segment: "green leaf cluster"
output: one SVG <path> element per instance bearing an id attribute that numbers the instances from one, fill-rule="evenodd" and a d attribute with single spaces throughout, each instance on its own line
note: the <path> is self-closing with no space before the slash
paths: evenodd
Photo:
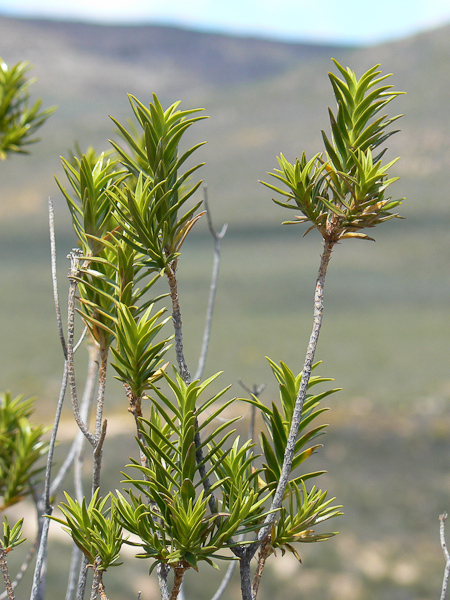
<path id="1" fill-rule="evenodd" d="M 111 193 L 111 199 L 115 203 L 124 228 L 127 232 L 132 243 L 140 252 L 148 257 L 146 264 L 152 270 L 165 270 L 177 257 L 180 249 L 188 233 L 200 216 L 195 214 L 201 203 L 197 203 L 180 216 L 181 209 L 202 183 L 198 182 L 186 190 L 186 183 L 193 173 L 201 167 L 203 163 L 193 166 L 180 175 L 179 170 L 186 161 L 203 143 L 197 144 L 179 156 L 179 144 L 183 135 L 194 123 L 208 117 L 202 116 L 192 116 L 204 109 L 178 110 L 179 101 L 164 111 L 157 97 L 153 94 L 153 102 L 147 107 L 132 96 L 129 97 L 132 109 L 143 134 L 139 137 L 134 129 L 130 132 L 117 121 L 113 119 L 130 150 L 125 149 L 116 142 L 112 142 L 121 162 L 136 181 L 136 186 L 128 185 L 121 188 L 116 186 Z"/>
<path id="2" fill-rule="evenodd" d="M 27 539 L 22 537 L 22 532 L 23 518 L 21 519 L 11 528 L 9 524 L 8 520 L 6 516 L 4 516 L 3 527 L 3 539 L 0 538 L 0 547 L 6 555 L 13 549 L 25 541 Z"/>
<path id="3" fill-rule="evenodd" d="M 279 548 L 282 552 L 289 551 L 301 562 L 301 558 L 293 543 L 299 542 L 304 543 L 310 543 L 324 541 L 335 535 L 337 532 L 315 534 L 313 527 L 327 520 L 343 514 L 340 510 L 341 506 L 330 506 L 335 499 L 326 500 L 327 492 L 318 491 L 315 486 L 308 492 L 302 480 L 299 486 L 291 481 L 287 489 L 288 503 L 282 507 L 280 517 L 272 528 L 270 539 L 270 545 L 274 552 Z"/>
<path id="4" fill-rule="evenodd" d="M 266 484 L 271 490 L 275 488 L 280 478 L 284 455 L 295 405 L 302 379 L 302 372 L 296 376 L 283 361 L 278 365 L 268 358 L 273 373 L 279 385 L 280 395 L 280 408 L 273 402 L 271 407 L 267 407 L 255 397 L 246 401 L 252 403 L 260 410 L 267 428 L 267 433 L 261 431 L 261 444 L 264 460 L 262 474 Z M 340 390 L 336 388 L 317 394 L 307 394 L 303 408 L 292 466 L 293 472 L 321 446 L 321 444 L 311 443 L 325 432 L 326 424 L 309 427 L 320 415 L 329 410 L 328 408 L 320 407 L 320 402 L 326 397 Z M 292 480 L 295 485 L 324 473 L 324 471 L 319 471 L 298 475 Z M 308 382 L 308 391 L 315 385 L 334 380 L 313 375 Z M 314 370 L 321 362 L 317 362 L 313 367 Z"/>
<path id="5" fill-rule="evenodd" d="M 173 566 L 182 563 L 197 569 L 201 560 L 213 565 L 213 558 L 222 558 L 216 553 L 230 545 L 232 536 L 239 532 L 256 529 L 253 514 L 258 495 L 253 491 L 241 498 L 237 493 L 225 495 L 223 501 L 218 503 L 217 510 L 212 512 L 208 508 L 211 495 L 216 489 L 220 489 L 224 481 L 219 468 L 231 451 L 222 449 L 235 430 L 224 431 L 237 419 L 227 420 L 208 434 L 207 428 L 234 400 L 228 400 L 215 409 L 213 404 L 226 393 L 227 387 L 198 406 L 199 398 L 219 374 L 215 375 L 202 383 L 195 381 L 187 385 L 176 372 L 174 380 L 163 371 L 164 379 L 175 396 L 173 401 L 161 390 L 152 385 L 152 406 L 150 419 L 141 419 L 142 427 L 139 443 L 145 463 L 134 462 L 131 466 L 139 472 L 142 478 L 133 478 L 128 474 L 126 482 L 133 484 L 141 493 L 138 497 L 129 489 L 129 501 L 122 495 L 118 494 L 118 508 L 123 526 L 140 537 L 143 550 L 142 557 L 155 559 L 156 563 L 165 563 Z M 219 477 L 205 490 L 204 485 L 214 472 Z M 197 431 L 204 439 L 196 446 Z M 203 459 L 198 461 L 198 453 L 202 449 Z"/>
<path id="6" fill-rule="evenodd" d="M 391 211 L 401 204 L 401 200 L 385 196 L 386 189 L 399 178 L 389 178 L 388 170 L 396 163 L 397 158 L 384 165 L 381 160 L 387 148 L 379 149 L 388 138 L 397 131 L 385 131 L 400 115 L 389 118 L 383 112 L 386 106 L 400 94 L 384 83 L 388 75 L 380 76 L 378 65 L 368 70 L 359 80 L 351 69 L 342 67 L 338 62 L 334 61 L 343 79 L 330 72 L 329 76 L 337 103 L 337 114 L 330 109 L 331 138 L 322 132 L 326 151 L 316 155 L 308 161 L 305 154 L 292 165 L 282 154 L 278 157 L 279 168 L 270 174 L 288 189 L 263 182 L 266 186 L 288 198 L 284 201 L 274 200 L 277 204 L 289 209 L 300 210 L 302 214 L 287 223 L 300 223 L 309 222 L 311 226 L 306 233 L 315 228 L 319 231 L 325 240 L 334 243 L 346 238 L 371 239 L 362 230 L 399 216 Z"/>
<path id="7" fill-rule="evenodd" d="M 47 452 L 48 444 L 41 439 L 46 430 L 42 425 L 31 425 L 29 418 L 32 412 L 34 399 L 23 400 L 21 396 L 13 398 L 9 391 L 0 395 L 0 512 L 19 502 L 31 493 L 31 480 L 43 469 L 38 464 L 39 459 Z"/>
<path id="8" fill-rule="evenodd" d="M 38 141 L 38 137 L 33 137 L 37 131 L 54 111 L 55 107 L 41 110 L 42 101 L 38 99 L 30 106 L 29 86 L 34 82 L 26 77 L 30 68 L 29 62 L 20 62 L 10 68 L 0 57 L 0 160 L 6 159 L 9 154 L 14 153 L 28 154 L 27 146 Z"/>
<path id="9" fill-rule="evenodd" d="M 105 157 L 104 152 L 99 156 L 91 149 L 79 158 L 75 156 L 70 161 L 61 157 L 63 168 L 71 187 L 71 193 L 69 193 L 59 180 L 55 177 L 57 183 L 66 200 L 68 206 L 71 213 L 73 226 L 78 237 L 84 254 L 95 257 L 103 248 L 102 239 L 108 236 L 117 227 L 117 223 L 113 216 L 113 209 L 107 193 L 109 189 L 123 179 L 124 170 L 119 170 L 116 161 Z"/>
<path id="10" fill-rule="evenodd" d="M 110 493 L 104 500 L 100 496 L 97 488 L 88 505 L 83 497 L 81 504 L 65 493 L 66 503 L 62 502 L 59 507 L 64 516 L 64 519 L 52 516 L 47 517 L 63 525 L 63 529 L 71 536 L 74 542 L 83 553 L 90 565 L 101 571 L 105 571 L 110 567 L 122 564 L 118 562 L 123 541 L 122 529 L 116 515 L 116 506 Z M 109 500 L 111 507 L 106 507 Z"/>
<path id="11" fill-rule="evenodd" d="M 157 322 L 166 310 L 162 309 L 151 316 L 153 305 L 149 306 L 139 319 L 135 319 L 131 309 L 124 304 L 119 303 L 115 325 L 115 335 L 117 339 L 117 346 L 111 348 L 115 361 L 112 365 L 118 374 L 117 378 L 124 383 L 131 392 L 134 401 L 140 401 L 144 393 L 160 376 L 159 368 L 162 362 L 162 358 L 169 348 L 169 340 L 165 339 L 155 342 L 155 338 L 169 319 Z"/>

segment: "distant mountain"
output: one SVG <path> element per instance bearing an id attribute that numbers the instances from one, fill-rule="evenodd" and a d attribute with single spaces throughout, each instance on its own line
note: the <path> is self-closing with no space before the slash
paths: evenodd
<path id="1" fill-rule="evenodd" d="M 262 188 L 257 183 L 276 163 L 275 157 L 281 151 L 292 159 L 302 151 L 315 152 L 322 150 L 320 130 L 328 127 L 327 106 L 334 103 L 326 72 L 332 67 L 331 56 L 359 71 L 381 62 L 383 72 L 394 72 L 393 85 L 409 93 L 392 104 L 392 111 L 407 114 L 401 122 L 402 133 L 392 138 L 393 152 L 403 155 L 397 170 L 403 177 L 398 194 L 408 194 L 411 211 L 422 210 L 424 200 L 447 211 L 446 189 L 450 162 L 450 26 L 396 42 L 364 48 L 353 48 L 277 42 L 268 40 L 203 33 L 170 27 L 150 26 L 106 26 L 54 21 L 0 18 L 1 57 L 9 63 L 28 59 L 34 66 L 33 73 L 38 79 L 33 92 L 42 96 L 45 105 L 58 104 L 58 110 L 42 131 L 43 141 L 35 147 L 32 159 L 14 157 L 5 169 L 1 164 L 0 215 L 14 215 L 37 211 L 49 194 L 57 196 L 52 174 L 60 172 L 59 157 L 78 140 L 82 148 L 91 143 L 98 149 L 106 149 L 113 130 L 108 114 L 124 121 L 130 114 L 126 93 L 131 93 L 147 103 L 155 91 L 165 104 L 181 99 L 183 106 L 204 106 L 211 119 L 190 132 L 194 140 L 206 138 L 209 142 L 198 157 L 208 162 L 202 173 L 217 203 L 219 216 L 230 221 L 263 222 L 273 219 L 271 209 L 259 211 Z"/>

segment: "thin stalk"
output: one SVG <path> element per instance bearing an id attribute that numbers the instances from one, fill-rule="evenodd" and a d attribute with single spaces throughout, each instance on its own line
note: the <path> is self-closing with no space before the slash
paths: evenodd
<path id="1" fill-rule="evenodd" d="M 107 420 L 103 420 L 104 401 L 105 397 L 106 379 L 109 346 L 100 347 L 100 356 L 99 379 L 97 399 L 96 421 L 95 428 L 95 441 L 93 455 L 93 467 L 92 496 L 100 486 L 100 481 L 101 469 L 103 446 L 106 435 Z"/>
<path id="2" fill-rule="evenodd" d="M 164 564 L 159 564 L 157 567 L 157 572 L 158 580 L 161 596 L 161 600 L 169 600 L 170 596 L 167 581 L 169 570 L 168 566 Z"/>
<path id="3" fill-rule="evenodd" d="M 26 572 L 37 549 L 38 539 L 36 539 L 30 548 L 25 559 L 22 564 L 20 569 L 11 585 L 14 590 L 18 586 Z M 8 597 L 8 592 L 7 590 L 0 595 L 0 600 L 3 600 Z"/>
<path id="4" fill-rule="evenodd" d="M 97 407 L 95 429 L 95 438 L 98 440 L 101 434 L 104 405 L 106 382 L 106 378 L 108 361 L 108 355 L 109 347 L 108 346 L 100 348 L 100 363 L 98 381 Z"/>
<path id="5" fill-rule="evenodd" d="M 65 600 L 72 600 L 75 594 L 79 575 L 81 559 L 82 554 L 80 549 L 73 542 L 72 549 L 71 560 L 70 565 L 67 588 L 66 593 Z"/>
<path id="6" fill-rule="evenodd" d="M 9 574 L 6 558 L 6 552 L 0 546 L 0 569 L 2 573 L 5 584 L 8 600 L 15 600 L 15 596 L 11 581 Z"/>
<path id="7" fill-rule="evenodd" d="M 291 471 L 298 431 L 302 415 L 303 407 L 306 396 L 323 317 L 323 307 L 324 287 L 328 264 L 330 260 L 334 242 L 325 240 L 315 289 L 314 302 L 314 318 L 312 331 L 306 353 L 302 374 L 301 383 L 294 408 L 290 430 L 286 446 L 281 474 L 274 496 L 270 510 L 272 511 L 266 518 L 263 526 L 259 532 L 256 542 L 247 547 L 244 553 L 253 557 L 258 547 L 267 539 L 273 523 L 282 504 Z"/>
<path id="8" fill-rule="evenodd" d="M 180 372 L 180 376 L 187 385 L 191 382 L 191 376 L 186 363 L 184 355 L 183 341 L 182 326 L 181 311 L 179 302 L 178 287 L 176 275 L 177 262 L 175 259 L 169 266 L 166 272 L 168 279 L 170 291 L 170 295 L 172 304 L 172 317 L 175 334 L 175 343 L 176 357 Z"/>
<path id="9" fill-rule="evenodd" d="M 99 438 L 96 440 L 96 444 L 93 453 L 93 469 L 92 492 L 92 496 L 96 491 L 100 486 L 100 479 L 102 462 L 102 458 L 103 446 L 106 435 L 107 425 L 107 420 L 105 419 L 102 423 L 102 427 Z"/>
<path id="10" fill-rule="evenodd" d="M 450 555 L 446 544 L 445 535 L 445 522 L 447 518 L 447 512 L 439 516 L 440 524 L 440 539 L 441 545 L 444 555 L 445 561 L 446 561 L 440 600 L 444 600 L 446 599 L 448 583 L 450 572 Z"/>
<path id="11" fill-rule="evenodd" d="M 87 578 L 88 560 L 85 555 L 83 555 L 80 570 L 78 581 L 77 590 L 77 600 L 83 600 L 84 598 Z"/>
<path id="12" fill-rule="evenodd" d="M 269 557 L 271 553 L 270 548 L 268 543 L 264 543 L 264 544 L 260 546 L 258 557 L 258 562 L 252 585 L 252 594 L 255 599 L 258 592 L 261 579 L 267 558 Z"/>
<path id="13" fill-rule="evenodd" d="M 211 600 L 220 600 L 228 585 L 231 579 L 235 569 L 237 562 L 235 559 L 229 565 L 225 574 L 216 592 Z"/>
<path id="14" fill-rule="evenodd" d="M 166 272 L 168 277 L 169 282 L 170 294 L 172 302 L 172 317 L 175 333 L 176 356 L 181 378 L 188 386 L 191 382 L 191 376 L 185 360 L 184 354 L 182 328 L 181 311 L 179 301 L 176 274 L 176 261 L 173 261 Z M 213 495 L 210 491 L 211 485 L 208 477 L 205 477 L 207 473 L 206 465 L 203 463 L 199 469 L 200 476 L 204 481 L 203 486 L 207 494 L 209 494 L 209 506 L 212 513 L 217 513 L 217 507 L 215 499 Z M 196 432 L 195 436 L 196 454 L 196 463 L 200 465 L 203 461 L 203 451 L 201 447 L 201 440 L 198 428 L 197 419 L 195 424 Z"/>
<path id="15" fill-rule="evenodd" d="M 227 223 L 218 234 L 214 228 L 208 203 L 207 187 L 205 184 L 203 188 L 204 194 L 204 201 L 208 226 L 209 230 L 214 241 L 214 258 L 206 316 L 201 350 L 197 368 L 194 378 L 194 380 L 202 378 L 205 366 L 211 333 L 216 294 L 218 285 L 219 270 L 220 262 L 220 252 L 221 242 L 227 230 Z"/>
<path id="16" fill-rule="evenodd" d="M 31 593 L 30 600 L 34 600 L 42 597 L 41 581 L 45 572 L 46 563 L 47 547 L 48 534 L 50 525 L 50 519 L 47 518 L 43 519 L 39 518 L 39 525 L 38 536 L 40 543 L 35 568 Z"/>
<path id="17" fill-rule="evenodd" d="M 54 213 L 52 200 L 49 198 L 48 202 L 49 218 L 50 247 L 51 253 L 51 266 L 52 282 L 54 301 L 56 313 L 58 331 L 63 352 L 65 359 L 67 359 L 67 348 L 62 323 L 57 280 L 56 257 L 55 227 L 54 224 Z"/>
<path id="18" fill-rule="evenodd" d="M 98 350 L 96 346 L 90 346 L 86 381 L 80 408 L 80 414 L 83 421 L 88 423 L 91 406 L 94 396 L 96 380 L 98 368 Z M 82 432 L 79 430 L 69 450 L 65 459 L 51 485 L 50 492 L 51 497 L 55 495 L 64 481 L 71 467 L 76 461 L 82 450 L 83 443 L 85 438 Z M 83 494 L 81 492 L 81 496 L 76 498 L 81 502 Z"/>
<path id="19" fill-rule="evenodd" d="M 74 250 L 68 255 L 71 262 L 69 280 L 68 319 L 67 356 L 68 372 L 72 406 L 75 420 L 79 428 L 93 447 L 95 447 L 96 440 L 94 435 L 88 429 L 80 414 L 75 378 L 73 345 L 74 333 L 75 299 L 75 295 L 77 287 L 77 278 L 79 274 L 79 261 L 81 256 L 80 251 Z"/>

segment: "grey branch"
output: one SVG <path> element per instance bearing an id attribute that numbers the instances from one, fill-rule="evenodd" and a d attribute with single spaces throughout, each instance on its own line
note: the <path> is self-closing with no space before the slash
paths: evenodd
<path id="1" fill-rule="evenodd" d="M 57 279 L 56 256 L 55 228 L 54 223 L 54 213 L 52 200 L 49 198 L 48 202 L 49 216 L 50 247 L 51 251 L 51 264 L 52 282 L 54 301 L 56 313 L 59 336 L 65 359 L 67 359 L 67 348 L 62 323 L 60 305 L 58 291 Z"/>
<path id="2" fill-rule="evenodd" d="M 80 414 L 83 421 L 88 423 L 91 406 L 94 396 L 97 371 L 97 357 L 98 351 L 95 346 L 90 349 L 86 381 L 80 408 Z M 65 459 L 52 483 L 50 491 L 50 496 L 54 496 L 60 488 L 66 477 L 73 463 L 79 456 L 82 450 L 83 442 L 85 438 L 82 432 L 78 431 L 77 435 L 70 448 Z M 82 493 L 76 497 L 81 504 L 83 494 Z"/>
<path id="3" fill-rule="evenodd" d="M 75 295 L 77 287 L 77 282 L 76 278 L 79 273 L 79 262 L 81 255 L 80 250 L 73 250 L 68 256 L 71 262 L 69 280 L 68 319 L 67 356 L 68 373 L 69 379 L 72 407 L 76 423 L 91 445 L 95 447 L 96 440 L 94 435 L 88 429 L 80 415 L 76 386 L 74 366 L 74 349 L 73 345 L 74 333 L 75 299 Z"/>
<path id="4" fill-rule="evenodd" d="M 447 512 L 439 516 L 440 526 L 440 540 L 446 563 L 445 568 L 440 600 L 445 600 L 447 592 L 448 583 L 450 572 L 450 555 L 446 544 L 445 535 L 445 522 L 447 518 Z"/>
<path id="5" fill-rule="evenodd" d="M 221 242 L 228 227 L 226 223 L 218 234 L 214 228 L 208 203 L 208 198 L 207 187 L 205 184 L 203 188 L 204 194 L 204 202 L 206 210 L 207 221 L 209 230 L 214 241 L 214 258 L 206 317 L 201 350 L 198 364 L 194 379 L 201 379 L 204 371 L 209 344 L 213 319 L 214 308 L 218 282 L 220 259 L 220 250 Z"/>
<path id="6" fill-rule="evenodd" d="M 260 531 L 258 535 L 258 542 L 261 543 L 268 536 L 272 523 L 276 520 L 277 512 L 281 507 L 291 471 L 297 437 L 312 368 L 322 322 L 323 312 L 323 300 L 325 279 L 328 265 L 330 260 L 333 246 L 333 242 L 325 241 L 323 250 L 316 284 L 314 300 L 314 319 L 312 331 L 306 353 L 302 374 L 301 384 L 296 401 L 293 414 L 290 431 L 286 447 L 285 452 L 281 475 L 274 496 L 273 502 L 270 510 L 275 512 L 271 512 L 266 518 L 264 527 Z"/>
<path id="7" fill-rule="evenodd" d="M 176 357 L 181 377 L 188 386 L 191 381 L 191 376 L 185 360 L 184 354 L 183 341 L 182 326 L 181 311 L 179 301 L 177 278 L 176 277 L 177 261 L 175 260 L 169 265 L 167 273 L 170 291 L 172 306 L 172 319 L 174 327 L 175 337 L 175 345 Z"/>
<path id="8" fill-rule="evenodd" d="M 211 600 L 220 600 L 231 579 L 235 569 L 237 562 L 235 560 L 230 563 L 224 576 L 219 586 L 219 587 L 214 595 Z"/>

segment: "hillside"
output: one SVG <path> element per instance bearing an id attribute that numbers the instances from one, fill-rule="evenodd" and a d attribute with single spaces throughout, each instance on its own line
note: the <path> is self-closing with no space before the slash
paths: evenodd
<path id="1" fill-rule="evenodd" d="M 255 224 L 254 212 L 262 192 L 256 182 L 275 165 L 275 156 L 281 151 L 292 159 L 303 149 L 314 153 L 322 149 L 320 129 L 328 127 L 326 107 L 333 101 L 326 73 L 332 65 L 329 59 L 333 56 L 359 71 L 380 62 L 383 72 L 394 72 L 392 84 L 408 93 L 392 109 L 406 114 L 400 125 L 402 133 L 392 139 L 393 152 L 402 156 L 397 173 L 403 177 L 401 195 L 407 195 L 409 209 L 416 214 L 423 212 L 423 199 L 447 213 L 447 203 L 440 190 L 448 188 L 447 176 L 450 159 L 450 120 L 445 116 L 450 100 L 450 26 L 393 43 L 365 48 L 349 48 L 287 43 L 203 33 L 157 26 L 122 27 L 48 21 L 4 19 L 0 20 L 2 57 L 7 62 L 29 59 L 35 66 L 33 73 L 38 79 L 33 92 L 42 96 L 45 104 L 57 104 L 59 109 L 43 131 L 39 150 L 30 160 L 16 159 L 3 170 L 0 197 L 0 214 L 12 218 L 18 213 L 39 212 L 47 195 L 57 193 L 52 174 L 59 172 L 59 158 L 77 139 L 83 147 L 90 144 L 105 150 L 113 131 L 108 114 L 124 120 L 130 115 L 126 94 L 131 92 L 145 103 L 155 91 L 165 104 L 178 99 L 186 106 L 203 106 L 211 119 L 192 132 L 195 139 L 209 139 L 202 157 L 208 163 L 201 175 L 207 180 L 219 206 L 227 206 L 219 217 L 232 222 L 237 215 Z M 263 215 L 259 214 L 256 221 L 272 221 L 274 213 L 269 210 Z"/>

